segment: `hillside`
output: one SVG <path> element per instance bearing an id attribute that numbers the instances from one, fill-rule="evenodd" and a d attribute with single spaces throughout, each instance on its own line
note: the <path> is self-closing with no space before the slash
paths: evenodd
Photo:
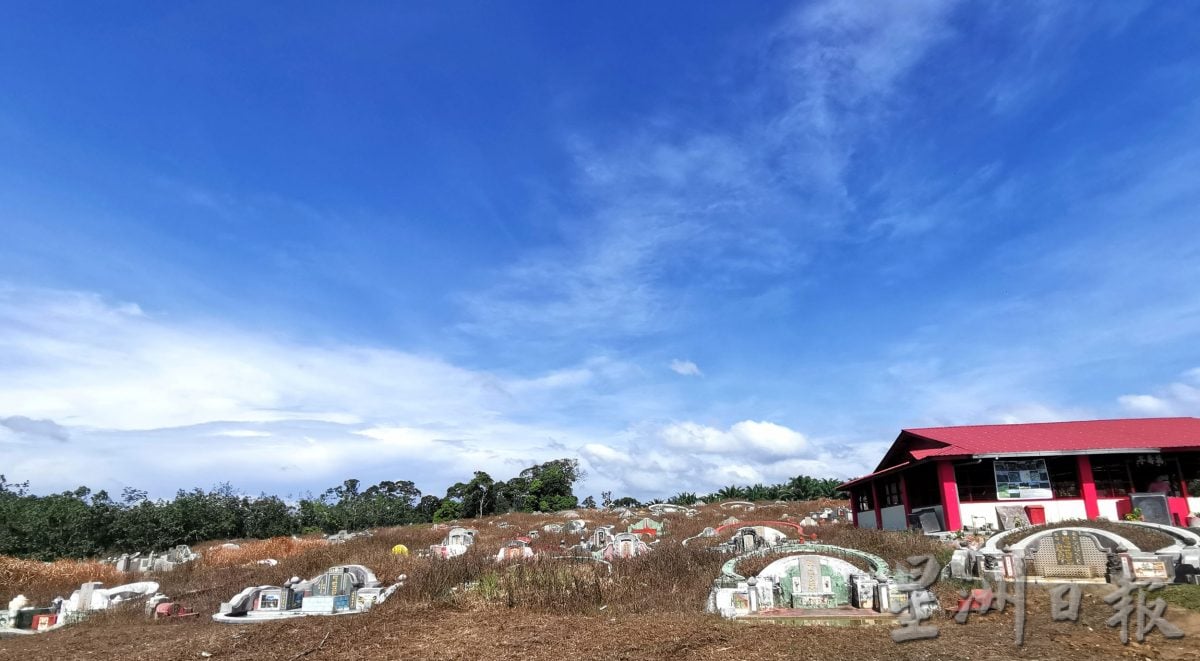
<path id="1" fill-rule="evenodd" d="M 495 658 L 514 656 L 524 659 L 633 658 L 761 659 L 784 658 L 953 658 L 957 659 L 1072 658 L 1103 653 L 1111 657 L 1180 659 L 1194 650 L 1193 643 L 1150 638 L 1145 645 L 1120 647 L 1115 631 L 1103 625 L 1111 610 L 1094 595 L 1085 596 L 1082 620 L 1077 623 L 1052 623 L 1044 590 L 1030 589 L 1026 646 L 1013 646 L 1013 610 L 957 625 L 945 614 L 935 620 L 941 632 L 939 639 L 898 645 L 890 640 L 888 627 L 846 629 L 755 626 L 728 622 L 703 613 L 709 589 L 727 557 L 704 548 L 723 539 L 700 539 L 683 546 L 679 542 L 732 515 L 748 520 L 798 519 L 828 502 L 761 505 L 751 514 L 704 507 L 695 518 L 667 514 L 669 534 L 646 556 L 614 562 L 611 576 L 602 565 L 546 560 L 499 566 L 493 559 L 498 548 L 517 534 L 565 519 L 552 515 L 503 515 L 469 522 L 480 531 L 475 545 L 462 557 L 446 560 L 391 555 L 390 548 L 401 543 L 415 551 L 440 541 L 446 531 L 426 525 L 385 529 L 341 544 L 287 538 L 246 543 L 236 550 L 218 549 L 223 539 L 197 547 L 205 556 L 172 572 L 138 576 L 158 581 L 163 592 L 200 613 L 197 617 L 150 622 L 137 607 L 94 616 L 85 622 L 42 635 L 0 639 L 0 658 L 117 659 L 322 659 Z M 364 563 L 387 583 L 404 573 L 409 579 L 391 599 L 367 613 L 343 617 L 313 617 L 250 625 L 218 624 L 209 619 L 221 603 L 248 585 L 281 584 L 291 576 L 312 577 L 333 564 Z M 95 563 L 38 563 L 0 560 L 0 600 L 22 593 L 39 605 L 58 595 L 66 596 L 88 578 L 112 584 L 136 579 Z M 893 563 L 917 553 L 947 554 L 945 548 L 921 535 L 860 530 L 836 523 L 813 530 L 820 540 L 876 553 Z M 1171 621 L 1200 636 L 1196 614 L 1175 610 Z M 621 523 L 612 513 L 581 510 L 589 525 Z M 944 608 L 954 608 L 956 587 L 940 583 L 937 590 Z M 533 545 L 555 551 L 564 535 L 543 534 Z M 246 565 L 265 556 L 279 560 L 278 566 Z"/>

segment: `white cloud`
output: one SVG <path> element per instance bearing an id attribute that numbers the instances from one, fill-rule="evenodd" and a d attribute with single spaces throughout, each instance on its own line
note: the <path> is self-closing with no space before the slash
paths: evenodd
<path id="1" fill-rule="evenodd" d="M 702 372 L 695 362 L 685 360 L 673 359 L 669 366 L 671 370 L 680 375 L 687 376 L 703 376 Z"/>
<path id="2" fill-rule="evenodd" d="M 783 481 L 799 473 L 846 477 L 867 468 L 850 444 L 815 443 L 786 425 L 764 420 L 743 420 L 722 428 L 693 422 L 655 423 L 665 410 L 646 407 L 670 397 L 647 397 L 648 375 L 621 361 L 603 357 L 539 374 L 514 376 L 464 369 L 434 357 L 374 347 L 314 344 L 222 326 L 173 320 L 86 293 L 10 288 L 0 289 L 0 421 L 0 444 L 24 449 L 6 453 L 5 473 L 48 491 L 86 485 L 115 492 L 125 485 L 148 489 L 157 495 L 226 480 L 250 492 L 291 493 L 321 489 L 352 476 L 363 480 L 410 479 L 434 493 L 480 469 L 504 479 L 536 461 L 577 455 L 591 476 L 580 495 L 608 489 L 641 497 L 666 495 L 673 490 L 709 491 L 731 482 Z M 66 439 L 53 460 L 32 448 L 45 441 L 28 434 L 40 430 Z"/>
<path id="3" fill-rule="evenodd" d="M 1181 416 L 1200 416 L 1200 368 L 1195 368 L 1186 371 L 1180 376 L 1180 380 L 1156 389 L 1154 394 L 1132 394 L 1120 396 L 1117 401 L 1126 410 L 1139 415 L 1164 417 Z"/>

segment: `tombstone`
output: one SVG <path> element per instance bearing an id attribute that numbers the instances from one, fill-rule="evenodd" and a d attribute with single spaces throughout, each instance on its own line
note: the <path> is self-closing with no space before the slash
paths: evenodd
<path id="1" fill-rule="evenodd" d="M 737 553 L 747 553 L 751 551 L 757 550 L 760 546 L 765 544 L 753 527 L 746 527 L 738 530 L 734 537 L 734 545 Z"/>
<path id="2" fill-rule="evenodd" d="M 851 574 L 851 584 L 852 588 L 851 599 L 851 605 L 861 609 L 869 610 L 873 610 L 875 605 L 875 594 L 879 582 L 869 574 Z"/>
<path id="3" fill-rule="evenodd" d="M 842 559 L 816 554 L 805 554 L 781 559 L 770 564 L 757 575 L 760 580 L 767 579 L 775 586 L 777 605 L 792 608 L 834 608 L 852 604 L 852 593 L 851 576 L 862 573 L 860 569 Z"/>
<path id="4" fill-rule="evenodd" d="M 356 585 L 355 576 L 344 568 L 334 568 L 309 582 L 304 591 L 301 607 L 303 612 L 326 613 L 334 613 L 351 609 L 351 603 L 357 604 L 355 597 Z"/>
<path id="5" fill-rule="evenodd" d="M 725 526 L 735 524 L 740 522 L 740 519 L 735 517 L 731 516 L 723 520 L 718 526 Z"/>
<path id="6" fill-rule="evenodd" d="M 1028 560 L 1026 564 L 1029 575 L 1051 578 L 1089 578 L 1106 576 L 1108 563 L 1107 552 L 1095 535 L 1077 530 L 1054 530 L 1050 534 L 1042 536 L 1026 549 Z"/>
<path id="7" fill-rule="evenodd" d="M 810 516 L 807 516 L 802 519 L 799 522 L 800 525 L 808 527 L 813 527 L 818 526 L 818 522 Z"/>
<path id="8" fill-rule="evenodd" d="M 571 519 L 566 526 L 566 532 L 570 534 L 580 534 L 585 531 L 587 522 L 581 519 Z"/>
<path id="9" fill-rule="evenodd" d="M 612 538 L 602 552 L 603 558 L 608 561 L 631 558 L 641 555 L 649 551 L 649 547 L 634 533 L 620 533 Z"/>
<path id="10" fill-rule="evenodd" d="M 543 531 L 558 534 L 563 532 L 563 526 L 560 524 L 554 523 L 543 525 Z"/>
<path id="11" fill-rule="evenodd" d="M 1023 506 L 1002 505 L 996 507 L 997 518 L 1000 523 L 1001 530 L 1010 530 L 1015 528 L 1026 527 L 1030 526 L 1030 522 Z"/>
<path id="12" fill-rule="evenodd" d="M 924 534 L 929 534 L 941 532 L 944 528 L 935 510 L 927 509 L 920 512 L 918 516 L 920 526 Z"/>
<path id="13" fill-rule="evenodd" d="M 1159 493 L 1132 493 L 1129 497 L 1133 508 L 1141 509 L 1142 521 L 1166 525 L 1175 525 L 1169 509 L 1167 494 Z"/>

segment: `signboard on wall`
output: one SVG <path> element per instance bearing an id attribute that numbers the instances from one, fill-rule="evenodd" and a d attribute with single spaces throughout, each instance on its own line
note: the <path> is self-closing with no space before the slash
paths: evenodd
<path id="1" fill-rule="evenodd" d="M 1045 460 L 1040 458 L 1023 460 L 995 460 L 994 466 L 997 500 L 1034 499 L 1049 499 L 1054 497 Z"/>

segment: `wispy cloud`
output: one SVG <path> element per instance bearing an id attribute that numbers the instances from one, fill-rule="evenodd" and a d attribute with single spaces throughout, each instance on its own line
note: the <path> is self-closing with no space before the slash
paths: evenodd
<path id="1" fill-rule="evenodd" d="M 678 359 L 673 359 L 668 367 L 674 372 L 683 376 L 703 376 L 702 372 L 695 362 Z"/>
<path id="2" fill-rule="evenodd" d="M 737 121 L 725 129 L 698 131 L 668 115 L 645 122 L 645 127 L 618 140 L 589 138 L 584 130 L 570 137 L 577 192 L 585 210 L 562 219 L 566 247 L 528 256 L 501 273 L 494 285 L 464 297 L 474 320 L 462 326 L 472 332 L 505 336 L 534 329 L 540 338 L 587 334 L 599 337 L 639 336 L 678 325 L 700 291 L 730 287 L 746 278 L 786 272 L 804 263 L 812 245 L 838 231 L 849 208 L 847 169 L 852 152 L 888 119 L 888 103 L 904 76 L 948 33 L 949 2 L 926 1 L 893 7 L 829 1 L 807 5 L 792 14 L 769 37 L 769 47 L 758 55 L 765 75 L 749 89 L 730 89 L 731 107 L 741 109 Z M 678 286 L 683 273 L 689 284 Z"/>

